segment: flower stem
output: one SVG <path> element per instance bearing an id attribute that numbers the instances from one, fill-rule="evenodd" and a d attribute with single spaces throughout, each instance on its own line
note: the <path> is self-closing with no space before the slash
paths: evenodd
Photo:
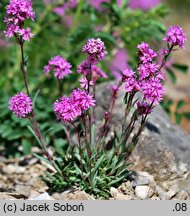
<path id="1" fill-rule="evenodd" d="M 98 149 L 102 150 L 104 143 L 101 142 L 101 140 L 105 140 L 104 139 L 107 135 L 109 131 L 109 128 L 112 117 L 113 112 L 115 105 L 116 100 L 118 95 L 118 91 L 117 93 L 112 95 L 111 101 L 108 109 L 109 111 L 109 118 L 105 121 L 103 126 L 99 129 L 98 143 L 98 147 L 99 146 L 101 147 Z M 118 90 L 121 86 L 123 82 L 123 80 L 121 79 L 118 84 L 117 86 Z"/>
<path id="2" fill-rule="evenodd" d="M 62 81 L 61 80 L 57 78 L 59 87 L 59 95 L 61 98 L 63 86 L 62 84 Z"/>
<path id="3" fill-rule="evenodd" d="M 62 174 L 53 160 L 52 156 L 49 153 L 46 147 L 46 143 L 44 137 L 43 137 L 38 124 L 36 118 L 34 111 L 33 109 L 31 113 L 32 117 L 32 122 L 31 120 L 33 127 L 34 131 L 40 142 L 43 152 L 46 157 L 51 163 L 55 170 Z M 24 42 L 21 36 L 19 39 L 20 50 L 21 52 L 21 69 L 23 77 L 26 90 L 29 97 L 30 97 L 30 94 L 27 79 L 27 72 L 25 59 L 24 52 Z"/>
<path id="4" fill-rule="evenodd" d="M 93 189 L 92 180 L 92 171 L 91 156 L 92 154 L 90 146 L 88 141 L 87 126 L 86 116 L 84 113 L 84 116 L 82 118 L 85 130 L 85 140 L 87 153 L 88 159 L 88 164 L 90 172 L 90 176 L 91 190 Z"/>
<path id="5" fill-rule="evenodd" d="M 134 97 L 136 93 L 137 92 L 132 92 L 134 93 L 131 93 L 127 102 L 127 104 L 125 109 L 125 113 L 123 125 L 123 130 L 124 130 L 127 119 L 129 112 L 130 112 Z"/>
<path id="6" fill-rule="evenodd" d="M 167 60 L 167 59 L 172 51 L 174 46 L 175 45 L 171 45 L 169 49 L 167 54 L 165 55 L 164 56 L 162 60 L 162 62 L 158 70 L 159 72 L 165 64 Z"/>
<path id="7" fill-rule="evenodd" d="M 77 136 L 79 147 L 80 160 L 80 164 L 82 173 L 82 177 L 84 181 L 83 169 L 83 165 L 82 160 L 83 159 L 82 152 L 82 147 L 80 139 L 80 135 L 78 130 L 75 124 L 71 121 L 68 122 L 74 127 L 75 131 L 75 133 Z"/>

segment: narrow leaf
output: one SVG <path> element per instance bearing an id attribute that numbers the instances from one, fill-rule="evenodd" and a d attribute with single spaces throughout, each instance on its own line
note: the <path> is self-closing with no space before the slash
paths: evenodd
<path id="1" fill-rule="evenodd" d="M 176 110 L 178 110 L 187 104 L 186 103 L 184 100 L 181 100 L 177 103 Z"/>
<path id="2" fill-rule="evenodd" d="M 172 69 L 167 68 L 167 72 L 171 80 L 175 85 L 177 80 L 175 73 L 171 70 Z"/>
<path id="3" fill-rule="evenodd" d="M 181 72 L 185 74 L 188 72 L 188 66 L 187 65 L 177 64 L 173 64 L 172 66 L 179 70 Z"/>

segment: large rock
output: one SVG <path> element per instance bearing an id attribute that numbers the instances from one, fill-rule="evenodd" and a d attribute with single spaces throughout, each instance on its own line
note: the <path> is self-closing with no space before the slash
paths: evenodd
<path id="1" fill-rule="evenodd" d="M 172 123 L 169 118 L 165 111 L 158 105 L 150 116 L 147 124 L 135 149 L 130 157 L 130 161 L 134 163 L 133 169 L 146 171 L 153 175 L 157 182 L 162 182 L 166 180 L 172 181 L 178 179 L 185 178 L 185 174 L 190 168 L 190 136 L 180 128 Z M 110 84 L 105 83 L 98 86 L 97 91 L 97 97 L 96 118 L 98 121 L 97 125 L 99 126 L 102 123 L 103 115 L 107 108 L 110 100 L 111 92 L 110 88 L 106 87 Z M 114 111 L 113 115 L 111 132 L 114 130 L 119 131 L 120 126 L 123 120 L 124 108 L 123 100 L 124 94 L 124 90 L 120 90 Z"/>

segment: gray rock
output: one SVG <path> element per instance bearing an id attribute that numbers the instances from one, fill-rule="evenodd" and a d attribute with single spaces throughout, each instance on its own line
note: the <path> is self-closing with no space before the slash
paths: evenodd
<path id="1" fill-rule="evenodd" d="M 16 193 L 1 192 L 0 193 L 0 200 L 10 200 L 25 199 L 26 197 L 22 194 L 18 193 L 14 192 Z"/>
<path id="2" fill-rule="evenodd" d="M 32 186 L 28 185 L 19 184 L 15 184 L 15 188 L 14 188 L 16 193 L 17 192 L 18 192 L 23 194 L 27 196 L 29 195 L 32 189 Z"/>
<path id="3" fill-rule="evenodd" d="M 166 194 L 168 193 L 164 191 L 161 187 L 157 185 L 155 188 L 155 190 L 161 200 L 168 200 L 169 198 L 170 197 Z"/>
<path id="4" fill-rule="evenodd" d="M 68 191 L 68 194 L 67 192 L 65 193 L 66 192 L 60 193 L 55 193 L 51 196 L 56 200 L 95 200 L 94 198 L 85 192 L 83 191 L 76 190 L 74 191 Z"/>
<path id="5" fill-rule="evenodd" d="M 126 195 L 128 195 L 132 197 L 134 197 L 135 196 L 134 191 L 134 187 L 133 189 L 132 184 L 130 181 L 126 181 L 128 182 L 125 182 L 120 185 L 118 189 L 120 193 L 122 193 Z"/>
<path id="6" fill-rule="evenodd" d="M 147 124 L 135 149 L 130 157 L 130 161 L 135 164 L 132 169 L 147 171 L 149 173 L 154 176 L 156 182 L 162 182 L 171 179 L 169 180 L 180 178 L 188 170 L 190 170 L 190 162 L 189 158 L 190 152 L 190 135 L 189 135 L 176 125 L 172 124 L 168 116 L 162 108 L 158 105 L 150 116 Z M 98 121 L 97 126 L 99 127 L 102 123 L 103 116 L 108 107 L 110 99 L 111 91 L 107 88 L 108 84 L 105 83 L 98 86 L 97 91 L 97 97 L 96 118 Z M 123 120 L 124 107 L 123 98 L 125 93 L 122 89 L 119 94 L 113 114 L 113 117 L 111 122 L 112 124 L 110 131 L 114 131 L 119 132 L 121 124 Z"/>
<path id="7" fill-rule="evenodd" d="M 181 190 L 183 190 L 187 189 L 190 194 L 190 173 L 188 173 L 186 177 L 182 180 L 178 183 L 180 183 L 179 186 Z"/>
<path id="8" fill-rule="evenodd" d="M 141 185 L 148 185 L 152 187 L 155 187 L 156 185 L 156 183 L 153 176 L 146 172 L 138 171 L 136 173 L 136 177 L 134 181 L 132 182 L 132 186 L 135 187 Z"/>
<path id="9" fill-rule="evenodd" d="M 189 200 L 189 196 L 187 192 L 183 190 L 182 190 L 178 192 L 174 198 L 174 199 L 179 200 Z"/>
<path id="10" fill-rule="evenodd" d="M 177 184 L 176 184 L 174 185 L 173 185 L 170 187 L 168 192 L 167 193 L 168 198 L 170 199 L 176 195 L 179 191 L 179 188 Z"/>
<path id="11" fill-rule="evenodd" d="M 153 191 L 149 186 L 141 185 L 142 186 L 137 186 L 135 189 L 135 195 L 140 199 L 144 200 L 150 198 L 152 195 L 153 197 L 154 192 Z"/>
<path id="12" fill-rule="evenodd" d="M 44 193 L 39 195 L 35 197 L 31 197 L 27 200 L 54 200 L 54 198 L 50 196 L 47 192 Z"/>
<path id="13" fill-rule="evenodd" d="M 137 198 L 134 196 L 134 192 L 131 194 L 129 195 L 128 193 L 127 195 L 122 193 L 117 189 L 113 187 L 110 188 L 110 193 L 114 200 L 134 200 Z"/>
<path id="14" fill-rule="evenodd" d="M 3 167 L 2 172 L 5 174 L 23 174 L 26 170 L 26 168 L 24 167 L 19 166 L 15 164 L 8 164 L 7 166 Z"/>

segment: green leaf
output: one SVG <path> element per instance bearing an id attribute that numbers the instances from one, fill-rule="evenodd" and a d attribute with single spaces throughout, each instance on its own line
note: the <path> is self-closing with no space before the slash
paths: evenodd
<path id="1" fill-rule="evenodd" d="M 124 104 L 127 104 L 128 100 L 129 94 L 130 93 L 126 92 L 124 98 Z"/>
<path id="2" fill-rule="evenodd" d="M 100 38 L 104 41 L 112 45 L 116 45 L 116 42 L 114 37 L 110 34 L 106 32 L 96 32 L 95 35 L 95 37 L 99 37 Z"/>
<path id="3" fill-rule="evenodd" d="M 174 101 L 172 100 L 168 100 L 166 103 L 168 107 L 171 107 L 174 103 Z"/>
<path id="4" fill-rule="evenodd" d="M 7 127 L 7 131 L 6 129 L 2 134 L 1 132 L 1 136 L 4 138 L 7 138 L 13 134 L 14 134 L 14 133 L 13 129 L 9 127 L 8 129 Z"/>
<path id="5" fill-rule="evenodd" d="M 176 110 L 178 110 L 187 104 L 186 103 L 184 100 L 181 100 L 177 103 Z"/>
<path id="6" fill-rule="evenodd" d="M 33 99 L 33 110 L 35 108 L 36 100 L 40 92 L 40 88 L 36 93 Z"/>
<path id="7" fill-rule="evenodd" d="M 174 84 L 176 84 L 177 78 L 175 74 L 171 69 L 168 68 L 166 69 L 169 76 L 171 80 Z"/>
<path id="8" fill-rule="evenodd" d="M 26 139 L 22 139 L 22 143 L 23 151 L 25 155 L 32 153 L 31 152 L 32 145 L 30 141 Z"/>
<path id="9" fill-rule="evenodd" d="M 185 112 L 181 114 L 184 115 L 182 116 L 188 120 L 190 120 L 190 112 Z"/>
<path id="10" fill-rule="evenodd" d="M 39 159 L 52 166 L 53 167 L 51 162 L 43 156 L 41 156 L 35 153 L 33 153 L 34 156 Z"/>
<path id="11" fill-rule="evenodd" d="M 119 6 L 117 5 L 119 4 L 112 4 L 112 8 L 115 13 L 119 18 L 120 16 L 122 11 L 121 10 Z"/>
<path id="12" fill-rule="evenodd" d="M 111 186 L 118 183 L 119 182 L 123 180 L 127 177 L 128 174 L 126 174 L 120 177 L 115 179 L 108 184 L 110 186 Z"/>
<path id="13" fill-rule="evenodd" d="M 95 145 L 95 126 L 96 125 L 92 124 L 91 129 L 91 147 L 94 147 Z"/>
<path id="14" fill-rule="evenodd" d="M 179 113 L 177 113 L 175 114 L 176 120 L 176 124 L 180 124 L 182 119 L 183 115 Z"/>
<path id="15" fill-rule="evenodd" d="M 52 128 L 47 129 L 44 136 L 46 137 L 50 131 L 54 130 L 54 127 L 50 127 Z"/>
<path id="16" fill-rule="evenodd" d="M 34 136 L 38 142 L 41 147 L 41 143 L 39 139 L 35 133 L 35 132 L 30 125 L 27 125 L 27 126 L 29 130 Z"/>
<path id="17" fill-rule="evenodd" d="M 176 64 L 172 64 L 172 66 L 179 70 L 181 72 L 185 74 L 187 74 L 188 70 L 188 66 L 186 65 L 178 64 L 174 63 Z"/>
<path id="18" fill-rule="evenodd" d="M 63 154 L 64 153 L 63 149 L 64 151 L 64 147 L 67 143 L 67 141 L 63 139 L 59 138 L 60 139 L 55 139 L 54 145 L 55 147 L 55 149 L 58 153 Z"/>
<path id="19" fill-rule="evenodd" d="M 104 153 L 98 160 L 95 165 L 94 170 L 93 168 L 92 175 L 94 176 L 95 173 L 97 169 L 98 169 L 105 157 Z"/>
<path id="20" fill-rule="evenodd" d="M 8 135 L 7 140 L 12 141 L 10 140 L 15 140 L 21 138 L 22 138 L 23 134 L 23 131 L 19 130 L 21 129 L 17 129 L 12 132 L 14 133 L 9 134 L 9 137 Z"/>

